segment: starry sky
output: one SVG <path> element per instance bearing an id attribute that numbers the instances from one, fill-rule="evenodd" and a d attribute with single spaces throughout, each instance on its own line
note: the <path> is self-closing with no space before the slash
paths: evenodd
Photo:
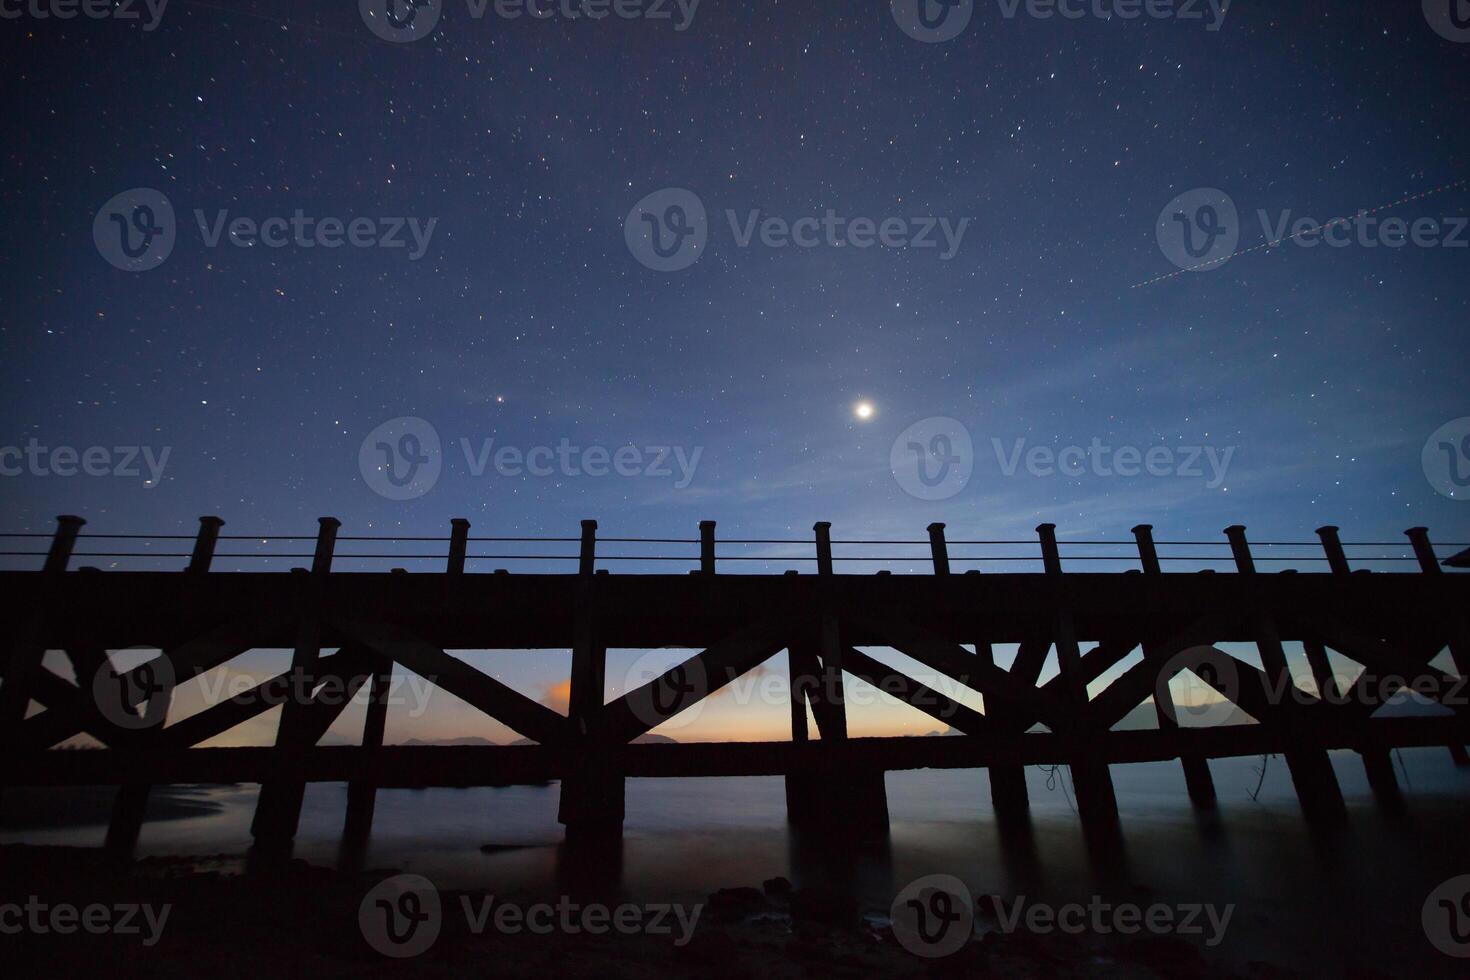
<path id="1" fill-rule="evenodd" d="M 49 531 L 56 513 L 83 514 L 93 531 L 191 534 L 201 513 L 225 517 L 227 533 L 312 535 L 319 515 L 340 517 L 344 535 L 444 535 L 451 517 L 469 517 L 477 535 L 576 536 L 578 519 L 597 518 L 603 535 L 692 538 L 702 518 L 733 538 L 809 537 L 814 520 L 833 521 L 835 537 L 920 539 L 929 521 L 947 521 L 952 538 L 1020 538 L 1046 520 L 1066 539 L 1118 539 L 1144 521 L 1163 539 L 1212 538 L 1236 522 L 1262 540 L 1309 540 L 1318 524 L 1340 524 L 1345 540 L 1393 541 L 1422 523 L 1442 542 L 1470 542 L 1470 504 L 1437 491 L 1420 456 L 1433 432 L 1470 414 L 1464 340 L 1470 313 L 1470 229 L 1455 247 L 1260 247 L 1283 214 L 1325 221 L 1362 212 L 1441 222 L 1444 240 L 1470 208 L 1470 46 L 1436 34 L 1417 3 L 1235 2 L 1215 32 L 1204 19 L 1032 18 L 985 1 L 954 40 L 925 44 L 902 31 L 885 3 L 701 2 L 685 31 L 671 21 L 472 18 L 463 0 L 448 0 L 432 33 L 408 44 L 379 40 L 353 4 L 171 0 L 153 31 L 123 20 L 8 18 L 0 26 L 7 109 L 0 186 L 7 222 L 0 327 L 0 446 L 145 447 L 169 453 L 160 478 L 24 472 L 0 479 L 0 531 Z M 952 259 L 937 248 L 742 246 L 725 212 L 794 221 L 831 210 L 846 216 L 969 219 Z M 1088 445 L 1094 438 L 1112 446 L 1232 448 L 1224 477 L 1005 473 L 992 447 Z M 196 218 L 290 216 L 435 221 L 421 258 L 405 248 L 210 245 Z M 699 457 L 686 486 L 674 475 L 476 474 L 460 443 L 497 446 L 676 447 Z M 692 266 L 664 273 L 638 262 L 624 236 L 631 208 L 666 187 L 690 190 L 708 211 L 708 240 Z M 1223 190 L 1238 209 L 1239 254 L 1205 271 L 1180 273 L 1158 241 L 1166 204 L 1197 187 Z M 173 251 L 146 272 L 115 269 L 94 243 L 94 221 L 113 196 L 137 187 L 161 192 L 178 217 Z M 973 441 L 972 474 L 943 500 L 908 493 L 889 456 L 903 431 L 936 416 L 959 421 Z M 378 494 L 359 460 L 368 434 L 402 417 L 427 420 L 443 444 L 434 486 L 409 500 Z M 552 700 L 560 667 L 510 667 L 508 677 Z M 921 548 L 905 551 L 895 570 L 923 570 Z"/>

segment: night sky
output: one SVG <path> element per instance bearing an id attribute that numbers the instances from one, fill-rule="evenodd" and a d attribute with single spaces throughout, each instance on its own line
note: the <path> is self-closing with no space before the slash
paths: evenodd
<path id="1" fill-rule="evenodd" d="M 1470 215 L 1470 42 L 1442 38 L 1415 0 L 1363 4 L 1237 0 L 1215 30 L 1206 4 L 1201 19 L 1034 18 L 987 0 L 954 40 L 925 44 L 902 31 L 885 3 L 701 2 L 685 31 L 672 20 L 471 17 L 463 0 L 448 0 L 432 33 L 408 44 L 377 39 L 353 4 L 171 2 L 159 21 L 7 19 L 0 23 L 6 114 L 0 195 L 7 218 L 0 328 L 4 446 L 168 448 L 162 479 L 24 472 L 0 479 L 0 531 L 47 531 L 60 512 L 87 516 L 89 532 L 192 533 L 201 513 L 225 517 L 227 533 L 312 535 L 319 515 L 340 517 L 344 534 L 445 535 L 450 517 L 469 517 L 477 534 L 576 536 L 578 519 L 597 518 L 603 535 L 692 537 L 701 518 L 736 537 L 806 537 L 821 519 L 840 537 L 922 538 L 926 523 L 947 521 L 952 538 L 1023 538 L 1047 520 L 1067 539 L 1118 539 L 1144 521 L 1162 538 L 1212 538 L 1236 522 L 1262 540 L 1302 540 L 1328 522 L 1353 541 L 1392 541 L 1422 523 L 1442 542 L 1470 541 L 1470 503 L 1438 491 L 1421 458 L 1433 432 L 1470 414 L 1465 351 L 1470 294 Z M 754 209 L 787 222 L 826 215 L 969 220 L 953 257 L 936 248 L 739 245 L 737 232 Z M 1225 474 L 1141 476 L 1004 473 L 991 443 L 1234 449 Z M 668 475 L 472 475 L 460 442 L 575 447 L 678 447 L 697 464 L 685 487 L 672 457 Z M 194 213 L 229 216 L 436 221 L 420 259 L 406 227 L 401 248 L 207 245 Z M 177 215 L 173 252 L 146 272 L 120 271 L 98 253 L 93 224 L 113 196 L 137 187 L 161 191 Z M 707 209 L 707 242 L 688 268 L 658 272 L 637 261 L 624 237 L 634 205 L 665 188 L 687 188 Z M 1239 211 L 1237 256 L 1204 270 L 1180 273 L 1158 241 L 1170 201 L 1199 187 L 1223 190 Z M 433 487 L 407 501 L 376 493 L 359 460 L 368 433 L 404 416 L 428 421 L 444 447 Z M 974 443 L 967 482 L 936 500 L 908 492 L 889 455 L 906 428 L 938 416 L 959 421 Z M 1417 197 L 1374 216 L 1435 220 L 1438 245 L 1259 246 L 1285 212 L 1323 222 Z"/>

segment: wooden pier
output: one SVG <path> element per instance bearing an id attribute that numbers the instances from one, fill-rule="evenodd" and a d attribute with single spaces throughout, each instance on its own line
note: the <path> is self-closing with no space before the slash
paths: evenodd
<path id="1" fill-rule="evenodd" d="M 829 524 L 816 523 L 810 545 L 815 574 L 719 574 L 714 522 L 702 522 L 688 574 L 610 574 L 600 571 L 595 521 L 583 521 L 574 573 L 469 572 L 469 521 L 453 520 L 439 571 L 334 571 L 339 522 L 323 517 L 308 567 L 274 572 L 211 571 L 224 522 L 206 516 L 181 571 L 71 569 L 84 520 L 62 516 L 39 571 L 0 571 L 0 602 L 13 635 L 0 692 L 0 785 L 117 785 L 108 843 L 119 854 L 132 852 L 151 785 L 252 782 L 262 785 L 252 833 L 262 854 L 290 850 L 307 782 L 348 783 L 347 835 L 366 836 L 378 787 L 491 785 L 560 781 L 560 819 L 570 835 L 616 834 L 622 828 L 624 779 L 644 776 L 784 775 L 791 823 L 832 833 L 882 834 L 888 825 L 884 772 L 917 768 L 987 768 L 998 815 L 1025 813 L 1027 764 L 1069 767 L 1083 824 L 1107 827 L 1118 819 L 1109 766 L 1178 759 L 1195 806 L 1214 806 L 1209 759 L 1271 753 L 1284 755 L 1304 811 L 1330 819 L 1344 812 L 1328 749 L 1359 752 L 1375 793 L 1387 804 L 1399 794 L 1388 753 L 1398 746 L 1447 746 L 1463 764 L 1470 714 L 1457 678 L 1429 664 L 1447 648 L 1460 678 L 1470 676 L 1470 577 L 1444 572 L 1424 528 L 1407 531 L 1417 570 L 1401 573 L 1353 571 L 1334 527 L 1318 529 L 1323 573 L 1263 572 L 1241 526 L 1225 530 L 1231 570 L 1166 573 L 1148 525 L 1133 529 L 1133 571 L 1066 572 L 1053 525 L 1038 527 L 1039 573 L 956 573 L 942 524 L 927 529 L 929 574 L 836 574 Z M 784 651 L 792 677 L 790 742 L 633 744 L 635 739 Z M 382 744 L 393 666 L 422 676 L 536 744 L 485 747 L 391 746 Z M 291 671 L 170 725 L 146 723 L 157 676 L 183 681 L 262 648 L 293 650 Z M 447 650 L 572 650 L 570 706 L 565 716 L 447 654 Z M 963 734 L 945 738 L 856 738 L 848 735 L 846 678 L 860 678 Z M 1187 668 L 1260 723 L 1196 729 L 1179 725 L 1166 682 Z M 645 685 L 604 703 L 607 649 L 664 647 L 702 650 Z M 274 747 L 198 748 L 199 744 L 270 708 L 300 675 L 340 693 L 286 698 Z M 982 713 L 863 652 L 891 648 L 984 698 Z M 318 746 L 353 691 L 370 695 L 361 746 Z M 1435 692 L 1450 715 L 1374 719 L 1375 710 L 1402 687 Z M 1317 691 L 1295 690 L 1283 644 L 1301 642 Z M 137 721 L 103 710 L 89 682 L 103 671 Z M 118 675 L 107 652 L 137 646 L 162 651 L 161 656 Z M 1327 658 L 1328 649 L 1363 666 L 1364 675 L 1342 690 Z M 1157 730 L 1113 730 L 1150 698 L 1159 721 Z M 46 650 L 65 651 L 80 684 L 42 666 Z M 52 747 L 85 731 L 105 748 L 59 752 Z M 1142 656 L 1099 692 L 1088 688 L 1137 650 Z M 1226 643 L 1253 644 L 1260 667 L 1218 649 Z M 1009 670 L 996 665 L 995 644 L 1019 645 Z M 1044 684 L 1038 680 L 1053 650 L 1059 672 Z"/>

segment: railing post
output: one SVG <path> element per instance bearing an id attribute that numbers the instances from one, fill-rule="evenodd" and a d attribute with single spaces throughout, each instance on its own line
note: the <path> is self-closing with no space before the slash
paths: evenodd
<path id="1" fill-rule="evenodd" d="M 341 522 L 333 517 L 320 517 L 319 528 L 311 570 L 314 577 L 324 576 L 330 573 L 337 535 Z"/>
<path id="2" fill-rule="evenodd" d="M 833 571 L 832 554 L 830 536 L 831 523 L 822 521 L 814 524 L 817 557 L 818 575 L 831 575 Z"/>
<path id="3" fill-rule="evenodd" d="M 451 523 L 451 535 L 446 570 L 448 574 L 457 575 L 464 573 L 468 543 L 468 534 L 471 526 L 469 520 L 464 518 L 452 518 Z"/>
<path id="4" fill-rule="evenodd" d="M 950 575 L 950 566 L 944 532 L 945 528 L 945 523 L 935 522 L 928 525 L 927 529 L 929 534 L 934 572 L 937 575 Z"/>
<path id="5" fill-rule="evenodd" d="M 1428 536 L 1428 529 L 1424 527 L 1413 527 L 1404 532 L 1410 540 L 1415 555 L 1418 560 L 1422 572 L 1429 574 L 1443 574 L 1443 570 L 1439 564 Z"/>
<path id="6" fill-rule="evenodd" d="M 1161 574 L 1162 570 L 1152 533 L 1152 525 L 1146 524 L 1139 524 L 1132 529 L 1137 544 L 1142 568 L 1145 574 L 1154 575 Z"/>
<path id="7" fill-rule="evenodd" d="M 1343 575 L 1350 574 L 1351 570 L 1342 545 L 1339 538 L 1339 527 L 1327 525 L 1316 529 L 1328 561 L 1330 571 L 1334 574 Z"/>
<path id="8" fill-rule="evenodd" d="M 211 566 L 221 528 L 225 522 L 217 516 L 201 516 L 199 520 L 199 527 L 189 563 L 186 570 L 192 574 L 203 574 L 208 572 Z"/>
<path id="9" fill-rule="evenodd" d="M 1060 575 L 1062 571 L 1058 544 L 1055 532 L 1055 524 L 1045 523 L 1038 525 L 1035 529 L 1039 536 L 1044 568 L 1048 575 Z"/>
<path id="10" fill-rule="evenodd" d="M 65 571 L 72 555 L 81 527 L 86 524 L 85 519 L 72 515 L 62 515 L 57 517 L 57 527 L 54 533 L 43 568 L 43 572 L 54 573 Z"/>
<path id="11" fill-rule="evenodd" d="M 592 575 L 595 569 L 595 548 L 596 532 L 598 525 L 596 520 L 587 519 L 581 521 L 581 537 L 579 563 L 579 574 L 585 576 Z"/>
<path id="12" fill-rule="evenodd" d="M 702 574 L 711 575 L 715 574 L 715 532 L 716 522 L 712 520 L 703 520 L 699 522 L 700 538 L 700 570 Z"/>
<path id="13" fill-rule="evenodd" d="M 1241 574 L 1255 574 L 1256 569 L 1247 539 L 1245 535 L 1246 529 L 1244 525 L 1233 525 L 1224 529 L 1224 533 L 1228 538 L 1237 570 Z"/>

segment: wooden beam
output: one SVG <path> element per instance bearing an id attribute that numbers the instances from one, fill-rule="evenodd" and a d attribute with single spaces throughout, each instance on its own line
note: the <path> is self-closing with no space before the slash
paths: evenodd
<path id="1" fill-rule="evenodd" d="M 524 736 L 542 744 L 558 744 L 566 738 L 569 730 L 566 718 L 449 654 L 435 645 L 391 624 L 332 618 L 329 624 L 356 642 L 416 673 Z"/>
<path id="2" fill-rule="evenodd" d="M 604 706 L 599 729 L 616 742 L 627 742 L 649 731 L 769 659 L 787 646 L 780 623 L 767 621 L 745 628 Z"/>

